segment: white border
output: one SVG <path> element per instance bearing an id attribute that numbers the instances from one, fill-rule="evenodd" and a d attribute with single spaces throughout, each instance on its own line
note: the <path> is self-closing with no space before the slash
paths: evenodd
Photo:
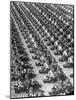
<path id="1" fill-rule="evenodd" d="M 10 70 L 9 71 L 10 67 L 10 0 L 0 0 L 0 100 L 9 100 L 9 93 L 10 93 L 9 91 L 10 85 L 9 86 L 10 82 L 9 83 L 10 76 L 9 78 L 10 74 L 9 76 Z M 32 2 L 39 2 L 50 3 L 65 4 L 73 4 L 75 9 L 74 8 L 75 13 L 74 16 L 76 13 L 76 0 L 21 0 L 19 1 Z M 65 100 L 63 99 L 67 100 L 67 99 L 71 100 L 71 99 L 75 100 L 76 95 L 73 96 L 63 96 L 51 97 L 47 97 L 43 98 L 45 97 L 37 98 L 23 98 L 27 100 L 29 99 L 30 100 L 40 100 L 38 99 L 42 100 L 45 99 L 43 100 L 48 100 L 46 99 L 51 100 L 49 99 L 56 100 L 54 99 L 59 100 Z M 74 36 L 74 40 L 75 40 L 74 42 L 76 42 L 76 37 L 76 35 L 75 35 Z M 74 17 L 74 21 L 76 21 L 75 15 Z M 76 29 L 75 26 L 74 24 L 74 29 Z M 11 0 L 14 1 L 18 1 L 16 0 Z M 76 54 L 75 52 L 75 56 L 76 58 Z M 76 31 L 73 33 L 75 34 L 75 33 Z M 76 62 L 76 60 L 74 61 Z M 74 64 L 76 65 L 76 63 Z M 75 67 L 74 69 L 76 69 Z M 76 92 L 74 93 L 76 94 Z M 21 100 L 23 100 L 22 98 Z M 76 77 L 76 74 L 75 75 Z M 75 89 L 76 91 L 76 88 Z"/>

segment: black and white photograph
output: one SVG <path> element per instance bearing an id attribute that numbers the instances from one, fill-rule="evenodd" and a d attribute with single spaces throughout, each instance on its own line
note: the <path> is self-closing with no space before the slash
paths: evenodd
<path id="1" fill-rule="evenodd" d="M 15 98 L 40 97 L 62 96 L 69 95 L 74 95 L 74 5 L 64 4 L 43 3 L 27 2 L 11 1 L 10 4 L 10 44 L 11 50 L 10 54 L 11 58 L 10 65 L 11 69 L 10 70 L 10 91 L 11 98 Z"/>
<path id="2" fill-rule="evenodd" d="M 0 3 L 0 100 L 75 100 L 76 96 L 76 67 L 76 14 L 76 0 L 1 0 Z"/>

